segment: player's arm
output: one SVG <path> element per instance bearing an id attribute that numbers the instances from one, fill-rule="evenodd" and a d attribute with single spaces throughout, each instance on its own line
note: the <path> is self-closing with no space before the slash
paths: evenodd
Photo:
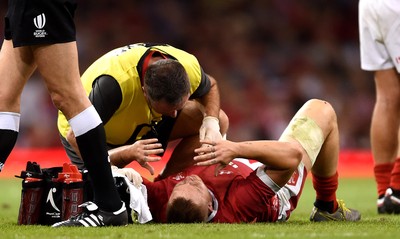
<path id="1" fill-rule="evenodd" d="M 299 164 L 302 158 L 303 154 L 302 148 L 300 144 L 295 142 L 287 142 L 271 140 L 250 141 L 238 142 L 234 142 L 227 140 L 221 140 L 216 142 L 210 141 L 205 141 L 201 143 L 213 145 L 210 147 L 196 149 L 195 152 L 201 155 L 193 157 L 196 162 L 197 160 L 197 165 L 204 165 L 221 164 L 216 170 L 223 168 L 235 158 L 247 158 L 256 160 L 267 166 L 265 168 L 267 173 L 275 183 L 281 186 L 285 184 Z"/>
<path id="2" fill-rule="evenodd" d="M 92 89 L 89 95 L 89 98 L 99 115 L 104 125 L 107 123 L 120 106 L 122 101 L 122 92 L 120 87 L 117 81 L 112 77 L 108 75 L 102 75 L 97 78 L 93 83 Z M 66 137 L 67 140 L 76 153 L 80 156 L 79 149 L 77 145 L 75 137 L 72 131 L 73 130 L 69 130 Z"/>

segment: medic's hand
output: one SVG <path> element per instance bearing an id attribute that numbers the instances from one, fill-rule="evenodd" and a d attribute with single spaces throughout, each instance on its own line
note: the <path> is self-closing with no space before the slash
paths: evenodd
<path id="1" fill-rule="evenodd" d="M 219 122 L 218 118 L 211 116 L 206 116 L 203 120 L 202 124 L 199 131 L 200 140 L 217 141 L 221 140 L 222 138 L 222 134 L 221 136 Z"/>
<path id="2" fill-rule="evenodd" d="M 115 166 L 111 166 L 112 171 L 113 173 L 117 173 L 123 175 L 127 177 L 129 181 L 131 181 L 134 186 L 138 188 L 140 187 L 143 181 L 143 180 L 140 174 L 132 168 L 119 168 Z"/>

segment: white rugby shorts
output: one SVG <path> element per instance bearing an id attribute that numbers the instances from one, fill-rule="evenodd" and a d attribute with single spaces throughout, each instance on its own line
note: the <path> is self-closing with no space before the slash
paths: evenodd
<path id="1" fill-rule="evenodd" d="M 372 71 L 383 70 L 392 68 L 396 68 L 400 74 L 400 2 L 397 0 L 359 0 L 359 26 L 360 44 L 361 66 L 362 70 Z"/>

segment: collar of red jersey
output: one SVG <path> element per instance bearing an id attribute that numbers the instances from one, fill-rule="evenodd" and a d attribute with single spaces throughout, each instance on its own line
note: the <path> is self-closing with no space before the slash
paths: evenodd
<path id="1" fill-rule="evenodd" d="M 210 190 L 208 189 L 209 192 L 212 198 L 213 204 L 213 210 L 207 219 L 207 222 L 209 222 L 214 218 L 217 213 L 218 209 L 218 202 L 216 198 L 215 197 L 214 193 Z"/>

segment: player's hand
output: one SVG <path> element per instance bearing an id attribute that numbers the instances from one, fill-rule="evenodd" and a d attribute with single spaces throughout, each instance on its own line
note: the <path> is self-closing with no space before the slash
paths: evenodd
<path id="1" fill-rule="evenodd" d="M 200 141 L 205 140 L 214 141 L 214 142 L 222 139 L 222 134 L 221 136 L 219 122 L 218 118 L 211 116 L 206 116 L 203 120 L 199 131 Z M 206 144 L 203 144 L 203 146 L 206 146 Z"/>
<path id="2" fill-rule="evenodd" d="M 145 139 L 136 141 L 134 144 L 130 145 L 125 154 L 130 155 L 126 157 L 128 158 L 132 158 L 138 162 L 142 167 L 147 169 L 151 174 L 152 175 L 154 175 L 154 168 L 147 162 L 153 162 L 160 161 L 161 157 L 156 155 L 164 152 L 164 150 L 161 143 L 158 143 L 158 139 L 157 138 L 153 138 L 151 139 Z"/>
<path id="3" fill-rule="evenodd" d="M 195 165 L 202 166 L 207 166 L 217 164 L 215 171 L 215 175 L 218 176 L 218 171 L 222 169 L 232 161 L 235 157 L 234 150 L 231 148 L 234 146 L 233 142 L 227 140 L 213 141 L 207 140 L 203 140 L 199 142 L 203 144 L 209 145 L 209 147 L 201 147 L 194 150 L 198 155 L 194 157 L 194 161 L 196 161 Z"/>
<path id="4" fill-rule="evenodd" d="M 130 182 L 132 182 L 133 185 L 138 188 L 140 187 L 143 181 L 143 180 L 140 174 L 132 168 L 119 168 L 115 166 L 111 166 L 112 170 L 113 173 L 117 173 L 126 176 Z"/>

